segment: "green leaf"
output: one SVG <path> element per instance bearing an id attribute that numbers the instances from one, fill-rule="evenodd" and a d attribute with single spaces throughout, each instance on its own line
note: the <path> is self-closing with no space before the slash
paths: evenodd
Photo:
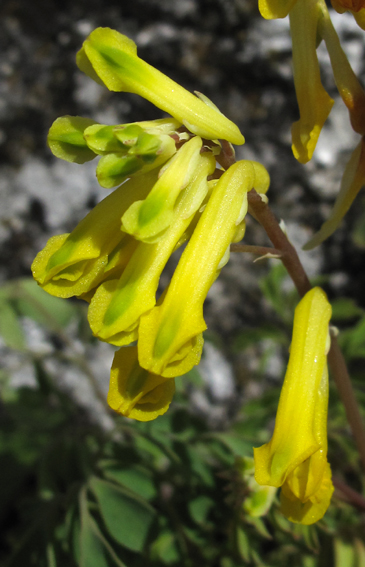
<path id="1" fill-rule="evenodd" d="M 214 506 L 214 501 L 210 498 L 206 496 L 202 495 L 190 501 L 188 505 L 190 514 L 194 521 L 199 524 L 205 524 L 210 511 Z"/>
<path id="2" fill-rule="evenodd" d="M 340 344 L 343 350 L 345 357 L 350 359 L 355 358 L 365 358 L 365 344 L 364 340 L 365 332 L 365 317 L 358 322 L 356 326 L 341 333 L 339 337 Z"/>
<path id="3" fill-rule="evenodd" d="M 88 511 L 85 492 L 83 490 L 80 498 L 81 518 L 80 547 L 80 558 L 79 567 L 110 567 L 110 561 L 118 567 L 126 567 L 124 563 L 117 557 L 113 549 L 103 536 L 97 524 Z"/>
<path id="4" fill-rule="evenodd" d="M 343 297 L 336 300 L 332 303 L 332 319 L 335 321 L 344 321 L 355 318 L 360 316 L 365 312 L 359 307 L 358 307 L 353 299 Z"/>
<path id="5" fill-rule="evenodd" d="M 141 552 L 145 545 L 149 531 L 155 515 L 154 509 L 143 499 L 131 492 L 94 476 L 90 481 L 89 485 L 97 500 L 100 508 L 100 512 L 107 528 L 111 536 L 120 544 L 134 551 Z"/>
<path id="6" fill-rule="evenodd" d="M 113 481 L 126 487 L 136 493 L 143 498 L 148 500 L 153 498 L 156 496 L 157 492 L 156 488 L 154 484 L 151 472 L 139 465 L 123 468 L 120 465 L 117 461 L 107 461 L 101 462 L 99 464 L 103 471 L 104 476 Z"/>
<path id="7" fill-rule="evenodd" d="M 352 543 L 346 542 L 337 538 L 334 541 L 335 566 L 336 567 L 356 567 L 355 556 L 355 551 L 354 547 Z"/>
<path id="8" fill-rule="evenodd" d="M 168 565 L 179 561 L 180 557 L 175 537 L 173 533 L 169 531 L 163 531 L 157 538 L 153 543 L 151 547 L 151 559 L 157 561 L 159 560 Z"/>
<path id="9" fill-rule="evenodd" d="M 0 304 L 0 335 L 8 346 L 15 349 L 22 350 L 25 346 L 25 339 L 22 327 L 19 321 L 19 317 L 9 302 L 1 301 Z"/>
<path id="10" fill-rule="evenodd" d="M 245 562 L 249 562 L 250 560 L 250 545 L 248 537 L 241 527 L 237 527 L 237 545 L 238 551 L 241 557 Z"/>

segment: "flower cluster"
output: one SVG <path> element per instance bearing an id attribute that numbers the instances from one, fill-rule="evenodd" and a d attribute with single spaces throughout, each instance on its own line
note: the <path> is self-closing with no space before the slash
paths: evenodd
<path id="1" fill-rule="evenodd" d="M 100 155 L 96 172 L 100 185 L 106 188 L 118 187 L 94 208 L 71 233 L 52 237 L 33 262 L 32 269 L 35 279 L 48 293 L 61 297 L 77 296 L 89 302 L 88 319 L 94 335 L 104 341 L 121 347 L 115 356 L 112 368 L 108 403 L 116 412 L 143 421 L 151 420 L 166 411 L 174 393 L 174 378 L 187 372 L 200 360 L 203 343 L 202 334 L 206 327 L 203 315 L 203 303 L 210 287 L 227 261 L 231 243 L 241 240 L 244 234 L 248 191 L 254 188 L 260 193 L 266 193 L 270 178 L 261 164 L 245 160 L 237 162 L 225 170 L 218 162 L 225 146 L 233 153 L 230 143 L 243 144 L 244 139 L 237 126 L 229 120 L 203 95 L 194 96 L 139 58 L 134 42 L 110 28 L 98 28 L 89 35 L 77 57 L 78 67 L 96 81 L 115 91 L 127 91 L 141 95 L 169 114 L 171 118 L 113 126 L 100 124 L 89 119 L 67 116 L 58 119 L 51 127 L 48 138 L 49 146 L 55 155 L 70 162 L 83 163 Z M 172 253 L 187 241 L 186 247 L 170 282 L 157 301 L 156 297 L 161 274 Z M 138 346 L 127 346 L 136 341 Z"/>
<path id="2" fill-rule="evenodd" d="M 316 50 L 320 42 L 324 41 L 329 54 L 335 82 L 340 95 L 348 109 L 352 127 L 356 133 L 361 134 L 361 140 L 351 156 L 344 172 L 339 193 L 330 217 L 304 248 L 308 250 L 318 245 L 335 231 L 358 193 L 365 183 L 365 92 L 354 73 L 342 48 L 337 34 L 333 26 L 326 4 L 324 0 L 259 0 L 259 6 L 262 16 L 268 19 L 285 17 L 289 14 L 293 53 L 294 80 L 300 117 L 292 126 L 292 149 L 295 157 L 303 164 L 311 159 L 322 128 L 332 108 L 333 101 L 322 85 L 318 60 Z M 334 8 L 341 13 L 350 8 L 361 28 L 365 29 L 365 6 L 362 0 L 333 0 Z"/>
<path id="3" fill-rule="evenodd" d="M 243 239 L 248 205 L 247 194 L 252 188 L 264 196 L 269 186 L 269 176 L 264 167 L 257 162 L 245 160 L 234 162 L 232 143 L 243 144 L 244 139 L 237 126 L 229 120 L 203 95 L 194 96 L 139 58 L 134 42 L 110 28 L 97 28 L 86 40 L 77 57 L 78 67 L 93 79 L 112 90 L 138 93 L 172 116 L 157 120 L 111 126 L 97 123 L 87 118 L 65 116 L 56 120 L 49 132 L 48 143 L 55 156 L 79 164 L 101 156 L 95 171 L 100 185 L 108 189 L 117 187 L 90 212 L 71 233 L 52 237 L 31 265 L 34 277 L 49 294 L 65 298 L 76 296 L 88 302 L 88 319 L 93 335 L 119 348 L 112 364 L 108 401 L 111 408 L 122 415 L 142 421 L 152 420 L 167 411 L 175 390 L 174 378 L 187 372 L 200 361 L 206 324 L 203 315 L 203 304 L 210 287 L 229 258 L 230 245 Z M 322 517 L 328 506 L 333 489 L 327 455 L 326 425 L 328 394 L 326 355 L 328 347 L 328 326 L 331 310 L 323 291 L 317 288 L 307 294 L 296 309 L 290 360 L 279 405 L 274 435 L 269 443 L 255 450 L 255 479 L 262 486 L 281 487 L 282 510 L 290 520 L 310 524 Z M 161 274 L 171 255 L 184 243 L 185 247 L 169 284 L 157 298 Z M 257 489 L 262 493 L 274 497 L 273 489 Z"/>
<path id="4" fill-rule="evenodd" d="M 314 288 L 304 296 L 296 308 L 289 362 L 279 402 L 274 431 L 270 442 L 254 450 L 255 470 L 256 481 L 261 485 L 281 487 L 281 510 L 291 521 L 309 525 L 321 519 L 328 508 L 333 491 L 330 466 L 327 461 L 327 423 L 328 387 L 327 352 L 329 348 L 329 322 L 331 315 L 331 308 L 323 291 L 319 288 Z"/>

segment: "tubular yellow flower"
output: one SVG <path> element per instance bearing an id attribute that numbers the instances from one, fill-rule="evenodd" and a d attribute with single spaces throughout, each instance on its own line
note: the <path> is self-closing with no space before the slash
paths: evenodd
<path id="1" fill-rule="evenodd" d="M 320 16 L 318 29 L 320 36 L 324 39 L 330 58 L 336 85 L 341 96 L 350 113 L 351 125 L 356 132 L 364 136 L 365 134 L 365 92 L 352 69 L 348 60 L 341 46 L 340 42 L 329 15 L 327 7 L 324 0 L 318 0 L 318 6 L 320 10 Z"/>
<path id="2" fill-rule="evenodd" d="M 326 355 L 328 348 L 328 326 L 331 313 L 331 308 L 323 291 L 319 288 L 315 288 L 308 292 L 298 305 L 295 312 L 292 343 L 289 362 L 280 398 L 273 436 L 269 443 L 254 449 L 255 469 L 255 477 L 258 484 L 282 487 L 281 498 L 282 510 L 292 521 L 309 524 L 321 518 L 327 509 L 333 490 L 329 465 L 326 458 L 327 452 L 327 425 L 328 381 Z"/>
<path id="3" fill-rule="evenodd" d="M 173 379 L 169 380 L 159 376 L 150 373 L 139 366 L 137 352 L 137 347 L 123 347 L 115 354 L 111 370 L 110 382 L 108 396 L 107 400 L 110 407 L 121 415 L 141 421 L 150 421 L 165 413 L 169 406 L 175 391 L 175 384 Z"/>
<path id="4" fill-rule="evenodd" d="M 316 52 L 317 30 L 319 11 L 316 0 L 298 0 L 289 15 L 293 47 L 294 80 L 300 115 L 299 121 L 295 122 L 292 127 L 292 149 L 294 155 L 301 163 L 305 163 L 311 159 L 323 125 L 327 118 L 333 105 L 333 101 L 324 89 L 321 82 L 319 66 Z"/>
<path id="5" fill-rule="evenodd" d="M 132 92 L 145 98 L 181 122 L 193 133 L 208 139 L 222 138 L 236 144 L 244 144 L 244 139 L 237 126 L 212 106 L 208 105 L 138 57 L 136 45 L 132 40 L 110 28 L 97 28 L 87 38 L 77 56 L 77 63 L 80 69 L 93 79 L 106 86 L 109 90 L 116 91 Z"/>
<path id="6" fill-rule="evenodd" d="M 200 152 L 202 145 L 201 137 L 194 137 L 181 147 L 175 155 L 160 171 L 159 179 L 144 201 L 135 201 L 124 214 L 122 218 L 122 229 L 136 238 L 145 242 L 153 242 L 159 240 L 171 223 L 174 215 L 174 206 L 181 192 L 191 181 L 194 176 L 198 165 L 201 161 Z M 192 204 L 192 211 L 185 216 L 190 217 L 200 205 L 205 196 L 206 190 L 203 195 L 197 194 L 197 205 Z"/>
<path id="7" fill-rule="evenodd" d="M 145 175 L 127 181 L 97 205 L 77 226 L 71 233 L 52 237 L 42 251 L 38 253 L 32 265 L 33 276 L 37 281 L 48 293 L 61 297 L 79 296 L 89 291 L 107 276 L 105 271 L 124 265 L 138 243 L 120 230 L 121 217 L 136 198 L 145 198 L 157 179 L 157 172 L 153 171 Z M 108 266 L 108 262 L 113 256 L 114 262 Z"/>
<path id="8" fill-rule="evenodd" d="M 120 346 L 129 343 L 137 338 L 139 319 L 142 314 L 153 308 L 156 302 L 155 296 L 160 276 L 170 256 L 183 236 L 205 196 L 208 187 L 207 176 L 214 171 L 215 161 L 212 155 L 208 152 L 201 155 L 198 150 L 195 171 L 191 173 L 190 181 L 181 194 L 170 227 L 159 241 L 153 244 L 141 242 L 129 262 L 120 280 L 111 280 L 99 286 L 90 304 L 88 315 L 90 326 L 94 334 L 103 340 Z M 184 167 L 179 175 L 175 170 L 175 182 L 180 188 L 180 181 L 179 177 L 184 178 L 185 172 Z"/>
<path id="9" fill-rule="evenodd" d="M 212 194 L 177 267 L 162 303 L 141 318 L 139 330 L 139 359 L 141 366 L 154 373 L 167 377 L 177 376 L 186 372 L 199 362 L 202 344 L 201 333 L 207 328 L 203 316 L 203 303 L 210 287 L 228 258 L 229 246 L 234 238 L 238 225 L 242 222 L 247 210 L 247 192 L 255 185 L 255 168 L 250 161 L 241 161 L 230 167 L 223 175 L 213 190 Z"/>

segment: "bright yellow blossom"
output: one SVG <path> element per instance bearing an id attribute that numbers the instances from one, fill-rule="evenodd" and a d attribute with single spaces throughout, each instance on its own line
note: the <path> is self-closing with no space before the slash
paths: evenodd
<path id="1" fill-rule="evenodd" d="M 139 366 L 136 346 L 122 348 L 115 354 L 111 370 L 109 390 L 107 401 L 110 407 L 118 413 L 126 417 L 130 417 L 139 421 L 148 421 L 152 420 L 166 412 L 169 406 L 175 391 L 175 384 L 173 379 L 167 379 L 150 373 Z"/>
<path id="2" fill-rule="evenodd" d="M 313 523 L 322 517 L 328 507 L 333 490 L 330 468 L 327 462 L 327 420 L 328 390 L 327 355 L 329 336 L 328 326 L 331 314 L 331 308 L 323 291 L 319 288 L 314 288 L 306 294 L 296 308 L 289 362 L 280 398 L 273 435 L 270 442 L 254 450 L 255 468 L 255 477 L 258 484 L 282 487 L 281 496 L 282 510 L 291 521 L 307 524 Z"/>
<path id="3" fill-rule="evenodd" d="M 178 120 L 196 135 L 212 140 L 221 138 L 235 144 L 244 144 L 244 139 L 237 126 L 229 120 L 211 104 L 207 104 L 198 98 L 138 57 L 136 44 L 132 40 L 110 28 L 97 28 L 87 38 L 77 56 L 77 63 L 80 69 L 94 80 L 104 85 L 111 91 L 136 93 L 145 98 Z"/>
<path id="4" fill-rule="evenodd" d="M 136 247 L 138 243 L 120 230 L 121 217 L 135 199 L 145 198 L 157 179 L 157 171 L 152 171 L 144 176 L 141 182 L 138 177 L 130 179 L 99 203 L 77 226 L 71 233 L 51 237 L 46 246 L 36 257 L 32 265 L 33 276 L 42 287 L 50 294 L 61 297 L 79 296 L 90 291 L 100 282 L 122 271 Z"/>
<path id="5" fill-rule="evenodd" d="M 298 0 L 289 15 L 291 32 L 293 43 L 293 58 L 294 80 L 300 115 L 299 121 L 295 122 L 292 127 L 292 149 L 294 155 L 301 163 L 305 163 L 311 159 L 324 123 L 332 109 L 333 101 L 324 89 L 321 82 L 319 66 L 316 50 L 318 17 L 319 13 L 316 0 Z"/>
<path id="6" fill-rule="evenodd" d="M 200 360 L 202 344 L 201 333 L 207 328 L 203 316 L 203 304 L 209 289 L 229 257 L 229 245 L 233 242 L 247 211 L 247 192 L 255 186 L 255 168 L 252 162 L 240 161 L 231 166 L 222 176 L 213 190 L 212 194 L 174 273 L 173 277 L 161 304 L 157 306 L 141 318 L 139 333 L 139 359 L 141 366 L 154 373 L 169 377 L 185 373 Z M 239 239 L 243 238 L 241 231 Z"/>
<path id="7" fill-rule="evenodd" d="M 120 279 L 111 280 L 99 286 L 90 304 L 88 318 L 93 333 L 101 339 L 116 345 L 125 345 L 137 338 L 139 320 L 141 315 L 154 307 L 156 300 L 156 293 L 161 273 L 173 251 L 177 247 L 194 216 L 195 211 L 200 207 L 208 189 L 207 177 L 214 169 L 216 162 L 210 153 L 199 154 L 199 148 L 197 154 L 198 161 L 195 161 L 195 171 L 191 172 L 190 181 L 181 193 L 178 203 L 171 219 L 171 226 L 155 244 L 140 242 Z M 185 163 L 183 154 L 182 168 L 179 176 L 179 171 L 175 169 L 174 178 L 175 186 L 181 187 L 181 182 L 185 177 Z M 195 138 L 196 142 L 201 145 L 201 138 Z M 169 172 L 168 168 L 159 181 Z M 164 199 L 159 206 L 164 207 Z M 151 212 L 159 212 L 157 208 Z M 170 185 L 172 192 L 174 186 Z"/>
<path id="8" fill-rule="evenodd" d="M 35 259 L 32 268 L 35 279 L 49 293 L 62 297 L 77 296 L 89 302 L 88 319 L 94 335 L 107 342 L 122 347 L 115 355 L 111 375 L 108 402 L 113 409 L 123 415 L 143 421 L 153 419 L 167 410 L 174 392 L 174 377 L 184 373 L 200 360 L 203 343 L 202 332 L 206 327 L 202 312 L 204 300 L 209 288 L 228 259 L 230 243 L 240 241 L 245 231 L 244 217 L 247 211 L 247 192 L 254 187 L 260 193 L 266 193 L 270 180 L 267 172 L 258 162 L 240 161 L 224 171 L 215 158 L 226 146 L 226 157 L 234 157 L 234 150 L 230 143 L 244 144 L 244 139 L 237 126 L 225 117 L 208 98 L 198 92 L 196 97 L 137 57 L 135 42 L 108 28 L 97 28 L 87 39 L 77 57 L 78 66 L 95 80 L 112 90 L 139 93 L 173 117 L 158 120 L 116 125 L 99 124 L 90 119 L 68 116 L 57 119 L 49 130 L 48 143 L 54 155 L 69 162 L 82 163 L 101 156 L 96 171 L 99 183 L 107 189 L 125 181 L 90 212 L 71 233 L 53 237 Z M 156 307 L 156 296 L 162 272 L 172 253 L 186 241 L 189 241 L 170 284 L 162 293 Z M 136 340 L 137 346 L 125 347 Z"/>

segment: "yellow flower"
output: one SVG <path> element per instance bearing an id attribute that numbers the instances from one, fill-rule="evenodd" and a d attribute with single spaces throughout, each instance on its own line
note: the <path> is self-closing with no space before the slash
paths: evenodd
<path id="1" fill-rule="evenodd" d="M 106 86 L 109 90 L 116 91 L 132 92 L 145 98 L 175 118 L 196 135 L 212 140 L 220 138 L 235 144 L 244 144 L 244 139 L 237 126 L 216 109 L 213 104 L 208 104 L 192 94 L 138 57 L 136 45 L 132 40 L 110 28 L 97 28 L 87 38 L 77 56 L 77 63 L 80 69 L 94 80 Z"/>
<path id="2" fill-rule="evenodd" d="M 229 246 L 235 239 L 238 230 L 242 239 L 241 226 L 247 210 L 247 192 L 255 186 L 255 172 L 260 170 L 259 165 L 248 161 L 240 161 L 229 168 L 223 175 L 215 186 L 202 215 L 181 258 L 161 303 L 140 319 L 138 351 L 141 366 L 152 372 L 167 377 L 176 376 L 186 372 L 199 362 L 203 343 L 201 334 L 207 328 L 203 316 L 203 303 L 210 287 L 229 258 Z"/>
<path id="3" fill-rule="evenodd" d="M 329 15 L 327 7 L 324 0 L 318 0 L 318 7 L 320 15 L 318 29 L 320 36 L 325 42 L 330 58 L 335 81 L 338 91 L 349 111 L 351 123 L 354 131 L 364 136 L 365 134 L 365 92 L 352 69 L 348 60 L 341 46 L 340 42 Z"/>
<path id="4" fill-rule="evenodd" d="M 175 204 L 182 192 L 192 180 L 201 161 L 200 151 L 202 147 L 202 139 L 196 136 L 184 144 L 175 155 L 160 171 L 158 180 L 144 201 L 136 200 L 122 216 L 122 229 L 142 241 L 151 243 L 159 240 L 171 224 L 174 217 Z M 183 215 L 189 218 L 201 204 L 207 191 L 207 185 L 203 178 L 202 191 L 197 193 L 195 199 L 191 202 L 190 211 L 186 211 Z"/>
<path id="5" fill-rule="evenodd" d="M 281 496 L 282 510 L 291 521 L 310 524 L 320 519 L 328 507 L 333 490 L 330 468 L 327 462 L 327 426 L 328 380 L 326 354 L 328 349 L 328 326 L 331 313 L 331 308 L 323 291 L 319 288 L 315 288 L 306 294 L 296 308 L 289 362 L 280 398 L 273 435 L 269 443 L 254 449 L 255 469 L 255 477 L 258 484 L 282 487 Z"/>
<path id="6" fill-rule="evenodd" d="M 130 417 L 139 421 L 150 421 L 163 414 L 167 411 L 175 391 L 175 384 L 173 379 L 168 380 L 160 376 L 154 375 L 143 369 L 138 365 L 137 347 L 123 347 L 115 354 L 111 370 L 109 390 L 107 401 L 110 407 L 118 413 L 126 417 Z"/>
<path id="7" fill-rule="evenodd" d="M 171 224 L 167 231 L 165 219 L 160 227 L 166 231 L 156 243 L 140 242 L 129 262 L 120 279 L 110 280 L 99 286 L 90 304 L 88 318 L 93 333 L 101 339 L 119 346 L 129 343 L 137 338 L 139 320 L 141 315 L 154 307 L 156 300 L 156 293 L 161 273 L 172 253 L 179 244 L 193 219 L 194 214 L 201 204 L 208 190 L 207 176 L 215 170 L 215 160 L 210 152 L 200 154 L 201 139 L 196 137 L 179 150 L 173 165 L 173 178 L 169 174 L 169 168 L 164 172 L 157 183 L 159 188 L 163 190 L 161 200 L 155 199 L 155 208 L 150 211 L 150 218 L 154 221 L 153 214 L 158 215 L 161 210 L 165 217 L 168 201 L 163 194 L 169 189 L 173 194 L 177 186 L 180 193 L 178 202 L 169 220 Z M 185 148 L 191 153 L 187 146 L 193 142 L 192 148 L 197 154 L 194 158 L 195 170 L 189 172 L 189 178 L 186 177 L 185 151 L 181 153 L 181 168 L 178 167 L 178 155 Z M 163 180 L 166 175 L 170 182 L 165 186 Z M 181 191 L 182 184 L 186 187 Z"/>
<path id="8" fill-rule="evenodd" d="M 292 125 L 292 149 L 294 155 L 301 163 L 305 163 L 311 159 L 324 123 L 332 109 L 333 101 L 324 89 L 321 82 L 319 65 L 316 52 L 317 40 L 317 28 L 319 12 L 316 0 L 297 0 L 289 15 L 293 47 L 293 58 L 294 80 L 300 116 L 299 120 Z"/>
<path id="9" fill-rule="evenodd" d="M 283 18 L 287 16 L 292 8 L 295 4 L 297 0 L 259 0 L 259 9 L 262 16 L 266 19 L 272 19 Z"/>
<path id="10" fill-rule="evenodd" d="M 98 155 L 102 156 L 96 169 L 96 175 L 101 187 L 110 188 L 117 186 L 129 177 L 144 174 L 164 164 L 176 151 L 175 139 L 179 140 L 184 135 L 189 137 L 187 133 L 183 134 L 176 131 L 181 127 L 181 123 L 171 118 L 111 126 L 97 123 L 92 120 L 76 116 L 64 116 L 57 119 L 51 126 L 47 139 L 50 149 L 55 156 L 70 162 L 81 164 L 93 159 Z"/>
<path id="11" fill-rule="evenodd" d="M 121 231 L 121 217 L 135 199 L 145 198 L 157 179 L 158 171 L 153 171 L 140 177 L 131 179 L 126 182 L 98 204 L 77 226 L 70 234 L 64 234 L 52 237 L 42 251 L 38 253 L 32 265 L 33 276 L 37 281 L 48 293 L 61 297 L 79 296 L 90 291 L 99 283 L 119 271 L 123 269 L 137 245 L 135 240 Z"/>

